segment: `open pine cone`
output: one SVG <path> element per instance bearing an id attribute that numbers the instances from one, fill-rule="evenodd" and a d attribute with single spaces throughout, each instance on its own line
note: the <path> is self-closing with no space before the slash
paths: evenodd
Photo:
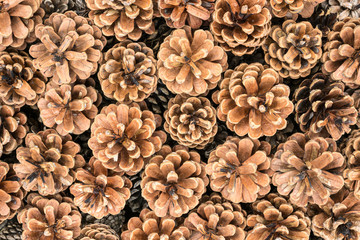
<path id="1" fill-rule="evenodd" d="M 226 121 L 227 127 L 241 137 L 248 134 L 250 138 L 258 138 L 262 136 L 274 136 L 277 130 L 285 129 L 287 124 L 286 118 L 293 112 L 293 103 L 289 100 L 290 88 L 286 85 L 280 84 L 281 80 L 278 73 L 274 69 L 270 68 L 265 69 L 263 65 L 259 63 L 254 63 L 250 64 L 242 63 L 233 70 L 227 70 L 220 84 L 220 91 L 216 91 L 212 96 L 215 103 L 220 104 L 217 109 L 217 116 L 222 121 Z"/>
<path id="2" fill-rule="evenodd" d="M 158 60 L 157 65 L 159 73 L 159 77 L 171 92 L 178 94 L 187 94 L 193 96 L 197 96 L 205 93 L 209 90 L 214 89 L 221 78 L 221 74 L 228 68 L 227 60 L 227 56 L 223 49 L 218 46 L 214 46 L 214 39 L 210 31 L 196 30 L 193 34 L 189 26 L 186 26 L 182 29 L 178 29 L 172 32 L 170 36 L 166 37 L 160 48 L 158 55 Z"/>
<path id="3" fill-rule="evenodd" d="M 119 240 L 118 234 L 112 229 L 107 225 L 103 224 L 90 224 L 81 229 L 80 236 L 76 239 L 79 240 Z"/>
<path id="4" fill-rule="evenodd" d="M 328 1 L 329 5 L 329 12 L 337 14 L 337 18 L 341 21 L 348 17 L 350 17 L 354 19 L 356 19 L 360 18 L 360 7 L 359 9 L 360 1 L 358 0 L 330 0 Z"/>

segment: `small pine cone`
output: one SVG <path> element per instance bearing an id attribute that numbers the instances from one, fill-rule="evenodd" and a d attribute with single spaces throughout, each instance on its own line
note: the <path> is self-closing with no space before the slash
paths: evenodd
<path id="1" fill-rule="evenodd" d="M 295 110 L 295 119 L 300 126 L 300 129 L 305 132 L 310 131 L 311 135 L 325 137 L 330 136 L 336 140 L 338 140 L 345 132 L 349 133 L 351 130 L 350 126 L 357 123 L 358 112 L 354 106 L 354 99 L 346 93 L 344 92 L 345 88 L 344 84 L 340 82 L 331 82 L 330 79 L 322 74 L 316 74 L 310 79 L 304 80 L 296 90 L 294 94 Z"/>
<path id="2" fill-rule="evenodd" d="M 233 70 L 227 70 L 220 84 L 220 91 L 216 91 L 212 96 L 213 100 L 216 104 L 220 104 L 217 109 L 217 116 L 221 121 L 225 121 L 228 128 L 240 136 L 248 134 L 250 138 L 258 138 L 262 136 L 273 136 L 279 130 L 285 129 L 287 125 L 286 118 L 293 112 L 293 103 L 289 100 L 290 88 L 286 85 L 280 84 L 281 80 L 278 73 L 274 69 L 270 68 L 265 69 L 263 65 L 259 63 L 254 63 L 250 64 L 242 63 Z"/>
<path id="3" fill-rule="evenodd" d="M 203 149 L 208 143 L 212 142 L 217 132 L 218 128 L 216 121 L 216 111 L 214 107 L 212 107 L 211 102 L 205 97 L 187 97 L 178 95 L 174 98 L 170 99 L 168 106 L 168 110 L 165 111 L 164 115 L 165 121 L 164 126 L 165 130 L 170 134 L 171 138 L 180 144 L 192 148 Z"/>
<path id="4" fill-rule="evenodd" d="M 118 102 L 128 104 L 132 102 L 140 102 L 147 98 L 151 93 L 155 91 L 157 84 L 157 74 L 156 61 L 152 49 L 148 48 L 143 42 L 135 43 L 128 40 L 116 44 L 105 53 L 105 62 L 101 65 L 98 73 L 98 77 L 101 84 L 102 89 L 105 96 L 117 100 Z"/>
<path id="5" fill-rule="evenodd" d="M 81 215 L 70 198 L 59 196 L 61 195 L 52 196 L 48 199 L 41 196 L 35 193 L 28 194 L 27 201 L 28 205 L 17 215 L 18 222 L 23 224 L 23 230 L 22 239 L 31 240 L 43 240 L 47 239 L 58 240 L 72 240 L 80 235 L 81 227 Z"/>
<path id="6" fill-rule="evenodd" d="M 309 203 L 313 203 L 318 205 L 322 205 L 326 204 L 331 194 L 335 194 L 343 187 L 344 183 L 342 173 L 345 167 L 345 160 L 341 153 L 337 152 L 337 146 L 334 139 L 318 137 L 316 138 L 310 138 L 301 133 L 295 133 L 284 143 L 279 145 L 274 157 L 271 162 L 271 170 L 275 172 L 272 177 L 272 183 L 277 187 L 277 191 L 282 195 L 289 196 L 292 203 L 304 207 Z"/>
<path id="7" fill-rule="evenodd" d="M 81 229 L 80 236 L 76 239 L 79 240 L 119 240 L 119 237 L 116 232 L 107 225 L 103 224 L 90 224 Z"/>
<path id="8" fill-rule="evenodd" d="M 161 240 L 165 239 L 178 240 L 182 240 L 189 239 L 190 233 L 189 229 L 183 226 L 176 228 L 176 223 L 174 219 L 169 217 L 161 218 L 156 215 L 154 211 L 150 211 L 149 209 L 143 209 L 138 217 L 131 218 L 128 222 L 128 229 L 122 232 L 121 237 L 122 240 L 140 240 L 157 239 Z"/>
<path id="9" fill-rule="evenodd" d="M 171 98 L 175 97 L 176 95 L 170 92 L 164 84 L 160 81 L 158 81 L 157 87 L 153 93 L 147 98 L 145 100 L 146 103 L 149 108 L 153 113 L 161 115 L 168 109 L 168 102 L 169 102 Z"/>
<path id="10" fill-rule="evenodd" d="M 269 0 L 269 3 L 271 7 L 272 13 L 275 16 L 279 18 L 282 18 L 288 16 L 289 18 L 291 14 L 296 14 L 300 12 L 304 9 L 305 3 L 306 0 Z"/>
<path id="11" fill-rule="evenodd" d="M 0 240 L 21 240 L 22 232 L 23 232 L 22 225 L 23 224 L 18 223 L 18 222 L 15 216 L 13 219 L 5 221 L 3 224 L 5 224 L 1 227 L 0 228 Z"/>
<path id="12" fill-rule="evenodd" d="M 266 0 L 251 1 L 229 0 L 216 0 L 215 10 L 213 16 L 213 21 L 210 26 L 210 30 L 214 35 L 216 41 L 220 43 L 221 47 L 226 51 L 231 51 L 234 55 L 241 56 L 248 54 L 252 54 L 259 46 L 263 45 L 271 30 L 271 12 L 265 7 L 266 3 Z"/>
<path id="13" fill-rule="evenodd" d="M 244 202 L 250 203 L 255 201 L 258 197 L 262 197 L 269 193 L 271 180 L 267 172 L 270 167 L 270 156 L 271 148 L 270 144 L 264 141 L 254 140 L 247 138 L 229 137 L 225 143 L 219 146 L 211 153 L 206 166 L 206 172 L 210 177 L 210 186 L 213 191 L 217 192 L 221 192 L 222 197 L 235 203 Z"/>
<path id="14" fill-rule="evenodd" d="M 209 90 L 214 89 L 221 78 L 221 74 L 227 69 L 227 56 L 224 50 L 218 46 L 214 46 L 214 39 L 212 35 L 209 31 L 201 30 L 197 30 L 192 34 L 190 26 L 186 26 L 182 29 L 174 30 L 170 36 L 166 37 L 160 48 L 158 55 L 158 61 L 157 65 L 159 73 L 159 77 L 171 92 L 178 94 L 187 94 L 193 96 L 197 96 L 205 93 Z"/>
<path id="15" fill-rule="evenodd" d="M 337 18 L 341 21 L 348 17 L 350 17 L 354 19 L 356 19 L 360 18 L 360 10 L 359 6 L 360 4 L 360 0 L 329 0 L 329 12 L 337 14 Z"/>
<path id="16" fill-rule="evenodd" d="M 44 96 L 39 100 L 38 105 L 40 112 L 40 116 L 45 126 L 56 129 L 59 134 L 64 135 L 70 133 L 77 134 L 81 134 L 90 128 L 91 123 L 97 114 L 98 110 L 94 103 L 97 101 L 98 94 L 94 87 L 87 87 L 81 84 L 72 86 L 70 85 L 62 85 L 55 88 L 52 88 L 46 92 Z"/>
<path id="17" fill-rule="evenodd" d="M 154 211 L 157 216 L 162 217 L 166 216 L 179 217 L 187 213 L 197 205 L 200 199 L 205 192 L 209 181 L 206 175 L 205 168 L 205 163 L 201 161 L 200 156 L 197 152 L 193 151 L 189 152 L 188 148 L 180 145 L 174 146 L 172 150 L 170 146 L 165 145 L 157 154 L 151 158 L 145 169 L 141 184 L 142 191 L 142 195 L 148 202 L 150 208 Z"/>
<path id="18" fill-rule="evenodd" d="M 89 13 L 89 18 L 93 20 L 96 25 L 101 28 L 104 35 L 107 36 L 115 36 L 117 40 L 122 41 L 126 40 L 128 38 L 134 41 L 139 40 L 142 35 L 143 31 L 148 34 L 152 34 L 155 29 L 153 21 L 152 22 L 154 11 L 153 0 L 116 0 L 118 1 L 110 0 L 104 0 L 100 1 L 96 0 L 85 0 L 89 9 L 92 10 Z"/>
<path id="19" fill-rule="evenodd" d="M 94 26 L 91 21 L 83 17 L 79 16 L 74 12 L 69 11 L 64 14 L 54 13 L 41 24 L 38 25 L 35 32 L 36 36 L 42 42 L 31 46 L 29 52 L 34 59 L 34 65 L 47 77 L 52 77 L 52 81 L 58 84 L 67 84 L 76 80 L 76 78 L 85 79 L 89 78 L 93 74 L 97 72 L 98 64 L 102 59 L 102 50 L 106 43 L 106 39 L 101 33 L 98 27 Z"/>
<path id="20" fill-rule="evenodd" d="M 0 158 L 4 154 L 9 154 L 13 151 L 20 145 L 21 145 L 28 131 L 27 120 L 27 116 L 16 108 L 16 109 L 7 105 L 0 104 Z"/>
<path id="21" fill-rule="evenodd" d="M 130 207 L 132 212 L 136 213 L 140 213 L 141 211 L 142 210 L 148 207 L 148 205 L 147 201 L 143 198 L 141 193 L 142 191 L 141 186 L 141 182 L 142 178 L 141 177 L 143 173 L 143 171 L 135 175 L 129 177 L 132 183 L 131 194 L 131 195 L 128 201 L 127 202 L 128 206 Z"/>
<path id="22" fill-rule="evenodd" d="M 103 224 L 108 226 L 116 232 L 119 233 L 122 231 L 123 225 L 126 219 L 125 214 L 125 210 L 123 210 L 118 214 L 116 215 L 112 215 L 110 214 L 101 218 L 102 219 L 98 219 L 89 214 L 83 214 L 83 224 L 89 225 L 90 224 Z M 129 202 L 125 203 L 128 204 L 128 203 Z"/>
<path id="23" fill-rule="evenodd" d="M 19 147 L 16 152 L 16 157 L 20 163 L 14 164 L 14 170 L 21 181 L 23 188 L 27 191 L 36 191 L 43 196 L 56 194 L 61 192 L 68 188 L 75 180 L 75 169 L 82 167 L 85 163 L 84 158 L 79 154 L 80 146 L 72 141 L 71 135 L 61 136 L 53 129 L 47 129 L 47 130 L 36 133 L 30 133 L 26 136 L 25 143 L 26 147 Z"/>
<path id="24" fill-rule="evenodd" d="M 292 205 L 286 198 L 270 192 L 265 199 L 258 200 L 252 204 L 253 214 L 248 216 L 247 220 L 247 224 L 250 229 L 248 233 L 247 240 L 275 240 L 279 239 L 308 240 L 310 235 L 311 220 L 306 214 L 306 209 Z"/>
<path id="25" fill-rule="evenodd" d="M 94 122 L 91 127 L 91 137 L 88 142 L 90 149 L 92 149 L 94 156 L 100 160 L 106 168 L 116 171 L 124 171 L 129 175 L 134 175 L 140 171 L 144 166 L 144 160 L 150 157 L 160 150 L 163 144 L 166 140 L 166 133 L 155 129 L 161 125 L 161 117 L 147 110 L 142 111 L 138 104 L 134 103 L 130 105 L 121 104 L 119 105 L 111 104 L 103 108 L 100 114 L 96 116 Z"/>
<path id="26" fill-rule="evenodd" d="M 82 15 L 86 12 L 86 7 L 85 0 L 43 0 L 42 4 L 41 2 L 41 7 L 45 10 L 46 16 L 44 17 L 48 18 L 51 14 L 55 12 L 58 13 L 65 13 L 65 12 L 70 10 L 74 10 L 77 14 Z"/>

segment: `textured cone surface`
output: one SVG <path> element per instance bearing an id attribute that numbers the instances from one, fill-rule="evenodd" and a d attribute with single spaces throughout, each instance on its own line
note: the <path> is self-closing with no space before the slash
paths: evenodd
<path id="1" fill-rule="evenodd" d="M 168 108 L 168 102 L 169 102 L 171 98 L 175 97 L 175 94 L 171 93 L 163 83 L 159 80 L 157 86 L 156 90 L 147 98 L 145 100 L 147 104 L 147 105 L 152 112 L 156 114 L 163 115 L 164 113 Z"/>
<path id="2" fill-rule="evenodd" d="M 80 235 L 77 239 L 78 240 L 119 240 L 119 236 L 117 235 L 117 231 L 113 230 L 110 226 L 103 224 L 97 223 L 95 224 L 91 224 L 87 225 L 83 228 L 82 229 Z"/>
<path id="3" fill-rule="evenodd" d="M 85 15 L 87 11 L 86 9 L 86 5 L 85 0 L 43 0 L 42 4 L 41 2 L 41 7 L 45 10 L 46 16 L 47 17 L 51 15 L 51 14 L 55 12 L 60 13 L 64 13 L 67 11 L 72 10 L 76 12 L 77 14 L 81 15 Z"/>
<path id="4" fill-rule="evenodd" d="M 204 158 L 204 159 L 208 159 L 212 151 L 214 151 L 217 147 L 219 145 L 223 144 L 226 140 L 228 136 L 232 135 L 231 131 L 229 131 L 224 122 L 220 122 L 218 121 L 217 123 L 218 127 L 218 131 L 216 135 L 214 136 L 214 140 L 210 143 L 206 145 L 202 151 L 200 152 Z"/>
<path id="5" fill-rule="evenodd" d="M 22 225 L 17 221 L 16 217 L 3 223 L 5 225 L 1 226 L 0 227 L 0 240 L 21 240 L 21 236 L 23 231 L 22 229 Z"/>
<path id="6" fill-rule="evenodd" d="M 139 172 L 138 174 L 129 177 L 133 185 L 131 189 L 131 195 L 127 203 L 131 209 L 132 212 L 136 213 L 140 213 L 141 211 L 142 210 L 148 207 L 148 203 L 147 202 L 142 196 L 141 191 L 142 191 L 141 186 L 141 176 L 143 172 Z"/>
<path id="7" fill-rule="evenodd" d="M 156 57 L 159 50 L 161 44 L 166 37 L 170 35 L 173 29 L 168 26 L 163 18 L 155 18 L 154 20 L 155 28 L 155 32 L 150 35 L 146 36 L 143 40 L 146 45 L 147 46 L 152 49 Z M 157 0 L 152 0 L 155 1 Z"/>
<path id="8" fill-rule="evenodd" d="M 275 16 L 280 18 L 284 17 L 290 13 L 296 13 L 301 12 L 304 8 L 304 2 L 307 0 L 296 0 L 290 1 L 292 0 L 269 0 L 270 5 L 272 10 L 272 12 Z"/>
<path id="9" fill-rule="evenodd" d="M 84 221 L 86 225 L 93 224 L 97 224 L 106 225 L 112 229 L 117 233 L 120 233 L 124 223 L 126 219 L 125 218 L 125 212 L 123 209 L 119 214 L 115 215 L 109 215 L 105 216 L 100 219 L 98 219 L 89 214 L 84 214 L 83 217 L 83 223 Z M 126 203 L 129 204 L 129 202 Z"/>
<path id="10" fill-rule="evenodd" d="M 360 1 L 358 0 L 329 0 L 328 4 L 329 4 L 328 8 L 331 13 L 333 13 L 337 14 L 337 18 L 341 21 L 348 17 L 355 18 L 353 19 L 358 19 L 360 16 L 360 7 L 359 9 Z"/>

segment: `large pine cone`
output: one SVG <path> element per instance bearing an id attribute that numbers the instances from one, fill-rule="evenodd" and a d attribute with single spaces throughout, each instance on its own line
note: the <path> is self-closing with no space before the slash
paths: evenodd
<path id="1" fill-rule="evenodd" d="M 201 161 L 200 156 L 197 152 L 193 151 L 189 152 L 188 148 L 180 145 L 174 146 L 172 150 L 170 146 L 166 145 L 154 156 L 150 160 L 146 166 L 141 184 L 143 197 L 147 200 L 150 208 L 154 211 L 157 216 L 162 217 L 169 215 L 175 217 L 179 217 L 195 207 L 204 193 L 209 182 L 205 170 L 205 163 Z"/>
<path id="2" fill-rule="evenodd" d="M 119 240 L 119 238 L 116 232 L 107 225 L 103 224 L 90 224 L 81 229 L 80 236 L 76 239 L 79 240 Z"/>
<path id="3" fill-rule="evenodd" d="M 292 20 L 287 20 L 280 26 L 273 26 L 270 34 L 264 45 L 262 47 L 265 53 L 265 61 L 280 74 L 281 77 L 286 78 L 298 79 L 298 78 L 307 76 L 311 73 L 311 69 L 318 63 L 322 55 L 322 33 L 318 28 L 313 28 L 310 22 L 306 21 L 297 23 Z"/>
<path id="4" fill-rule="evenodd" d="M 252 54 L 259 46 L 263 45 L 270 32 L 271 26 L 271 15 L 269 9 L 265 8 L 266 0 L 251 1 L 249 0 L 245 1 L 239 0 L 217 0 L 215 7 L 215 11 L 213 15 L 214 19 L 210 26 L 210 30 L 214 35 L 216 41 L 220 43 L 221 47 L 226 51 L 232 51 L 233 54 L 240 56 L 247 54 Z"/>
<path id="5" fill-rule="evenodd" d="M 341 21 L 348 17 L 350 17 L 354 19 L 356 19 L 360 18 L 360 10 L 359 6 L 360 4 L 360 0 L 330 0 L 328 1 L 329 7 L 329 12 L 337 14 L 337 18 Z"/>
<path id="6" fill-rule="evenodd" d="M 222 121 L 226 121 L 227 127 L 241 137 L 248 134 L 250 138 L 258 138 L 262 136 L 274 136 L 277 130 L 285 129 L 287 124 L 286 118 L 293 112 L 293 103 L 289 100 L 290 88 L 286 85 L 280 84 L 281 80 L 278 73 L 274 69 L 270 68 L 265 69 L 263 65 L 259 63 L 248 64 L 242 63 L 233 70 L 227 70 L 220 84 L 220 91 L 216 91 L 212 96 L 215 103 L 220 104 L 217 109 L 217 116 Z"/>
<path id="7" fill-rule="evenodd" d="M 152 49 L 147 47 L 144 43 L 134 43 L 128 40 L 116 44 L 105 53 L 105 62 L 101 65 L 98 73 L 98 77 L 100 81 L 103 92 L 107 97 L 114 99 L 121 103 L 141 102 L 156 90 L 158 80 L 157 75 L 156 61 Z"/>
<path id="8" fill-rule="evenodd" d="M 197 30 L 192 34 L 190 26 L 186 26 L 182 29 L 178 29 L 172 32 L 170 36 L 166 37 L 160 48 L 158 55 L 158 65 L 159 77 L 171 92 L 178 94 L 188 94 L 192 96 L 197 96 L 206 93 L 209 89 L 214 89 L 221 78 L 221 74 L 228 68 L 227 60 L 227 56 L 223 49 L 218 46 L 214 46 L 214 39 L 212 35 L 209 31 Z"/>
<path id="9" fill-rule="evenodd" d="M 65 84 L 76 81 L 76 78 L 84 79 L 88 78 L 97 71 L 98 65 L 102 58 L 102 50 L 107 41 L 97 26 L 93 26 L 92 22 L 85 18 L 77 15 L 75 12 L 69 11 L 64 14 L 54 13 L 41 24 L 36 27 L 36 36 L 42 42 L 31 46 L 29 52 L 34 59 L 34 65 L 47 77 L 52 77 L 52 81 L 58 84 Z"/>
<path id="10" fill-rule="evenodd" d="M 112 104 L 103 108 L 100 114 L 97 115 L 91 127 L 91 137 L 88 144 L 95 157 L 101 161 L 105 167 L 117 171 L 125 171 L 128 175 L 133 175 L 140 171 L 144 166 L 144 160 L 150 157 L 161 149 L 162 145 L 166 140 L 166 133 L 155 129 L 161 125 L 161 117 L 147 110 L 142 111 L 137 103 L 129 105 L 122 104 L 118 105 Z"/>
<path id="11" fill-rule="evenodd" d="M 358 113 L 354 106 L 354 99 L 346 93 L 344 93 L 345 87 L 341 82 L 331 82 L 327 77 L 322 74 L 316 74 L 310 79 L 304 80 L 296 90 L 294 94 L 295 106 L 295 119 L 300 126 L 300 129 L 305 132 L 310 131 L 312 135 L 318 135 L 324 137 L 330 136 L 336 140 L 338 140 L 345 132 L 349 133 L 351 130 L 350 126 L 356 124 Z"/>
<path id="12" fill-rule="evenodd" d="M 310 228 L 311 222 L 310 218 L 306 216 L 306 209 L 292 205 L 286 198 L 270 192 L 265 199 L 259 200 L 252 204 L 252 209 L 255 213 L 247 217 L 247 224 L 250 228 L 246 240 L 274 240 L 281 239 L 304 240 L 308 240 L 310 235 Z"/>
<path id="13" fill-rule="evenodd" d="M 48 195 L 52 195 L 63 191 L 69 187 L 75 180 L 75 169 L 81 167 L 85 164 L 84 158 L 79 154 L 80 146 L 72 141 L 71 135 L 61 136 L 53 129 L 47 129 L 36 134 L 30 133 L 26 136 L 25 143 L 26 147 L 19 147 L 16 152 L 16 156 L 19 162 L 13 166 L 16 174 L 20 179 L 23 187 L 26 191 L 36 191 L 45 196 Z"/>
<path id="14" fill-rule="evenodd" d="M 274 157 L 271 162 L 271 168 L 274 172 L 272 179 L 273 185 L 277 186 L 278 192 L 282 195 L 288 196 L 289 195 L 291 202 L 299 206 L 305 206 L 309 203 L 313 203 L 319 205 L 323 205 L 327 203 L 331 194 L 335 194 L 343 187 L 344 183 L 342 172 L 345 166 L 345 160 L 341 153 L 337 152 L 337 147 L 336 143 L 333 139 L 320 137 L 311 139 L 301 133 L 295 133 L 284 143 L 279 145 Z"/>
<path id="15" fill-rule="evenodd" d="M 360 198 L 360 130 L 353 130 L 350 136 L 346 139 L 346 144 L 342 151 L 344 155 L 347 159 L 347 167 L 344 171 L 344 175 L 345 183 L 359 200 Z"/>

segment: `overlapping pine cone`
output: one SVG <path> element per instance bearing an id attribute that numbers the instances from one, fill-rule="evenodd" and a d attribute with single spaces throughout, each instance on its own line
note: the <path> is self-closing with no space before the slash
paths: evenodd
<path id="1" fill-rule="evenodd" d="M 250 228 L 246 240 L 274 240 L 281 239 L 304 240 L 308 240 L 310 236 L 310 231 L 311 221 L 309 217 L 307 217 L 305 208 L 298 207 L 289 202 L 286 197 L 282 197 L 273 193 L 269 193 L 264 199 L 258 200 L 252 204 L 253 214 L 248 216 L 247 221 L 248 228 Z"/>
<path id="2" fill-rule="evenodd" d="M 127 40 L 114 45 L 112 48 L 107 51 L 104 58 L 104 62 L 100 67 L 98 74 L 98 76 L 104 95 L 108 97 L 116 100 L 121 103 L 141 102 L 156 90 L 158 80 L 157 75 L 156 61 L 152 49 L 147 47 L 143 42 L 135 43 Z"/>
<path id="3" fill-rule="evenodd" d="M 222 197 L 235 203 L 244 202 L 253 202 L 259 197 L 265 196 L 270 190 L 270 178 L 267 172 L 270 167 L 270 156 L 271 148 L 270 144 L 264 141 L 253 140 L 249 138 L 228 137 L 226 142 L 224 144 L 220 145 L 210 154 L 206 168 L 206 172 L 210 177 L 210 186 L 213 191 L 221 193 Z"/>
<path id="4" fill-rule="evenodd" d="M 163 144 L 166 140 L 166 133 L 160 130 L 155 129 L 161 125 L 161 119 L 159 115 L 154 114 L 148 110 L 142 110 L 138 104 L 134 103 L 130 105 L 121 104 L 119 105 L 111 104 L 103 108 L 100 114 L 96 116 L 94 122 L 91 127 L 91 137 L 88 142 L 90 149 L 92 149 L 94 156 L 101 161 L 106 168 L 117 171 L 124 171 L 129 175 L 133 175 L 140 171 L 144 166 L 144 161 L 160 150 Z"/>
<path id="5" fill-rule="evenodd" d="M 182 29 L 174 30 L 170 36 L 166 37 L 160 48 L 158 55 L 158 60 L 157 64 L 159 77 L 171 92 L 178 94 L 187 94 L 193 96 L 197 96 L 205 93 L 209 90 L 214 89 L 221 78 L 221 74 L 228 68 L 227 60 L 227 56 L 224 50 L 220 47 L 214 45 L 214 39 L 212 35 L 209 31 L 201 30 L 196 30 L 193 34 L 189 26 L 186 26 Z"/>
<path id="6" fill-rule="evenodd" d="M 295 108 L 295 119 L 299 125 L 301 130 L 305 132 L 310 131 L 311 134 L 326 137 L 330 136 L 336 140 L 338 140 L 345 133 L 349 133 L 351 130 L 350 126 L 357 123 L 358 113 L 354 105 L 354 99 L 345 92 L 345 85 L 340 82 L 333 82 L 326 76 L 320 73 L 321 74 L 316 74 L 310 79 L 305 79 L 294 92 Z"/>
<path id="7" fill-rule="evenodd" d="M 76 239 L 79 240 L 119 240 L 118 234 L 112 229 L 107 225 L 103 224 L 90 224 L 81 229 L 80 236 Z"/>
<path id="8" fill-rule="evenodd" d="M 360 1 L 358 0 L 329 0 L 329 9 L 330 13 L 334 13 L 338 15 L 337 18 L 341 21 L 345 19 L 346 17 L 350 17 L 354 19 L 356 19 L 360 18 L 360 7 L 359 9 Z"/>
<path id="9" fill-rule="evenodd" d="M 176 141 L 180 144 L 192 148 L 203 149 L 207 144 L 213 141 L 218 129 L 216 122 L 216 111 L 207 98 L 203 97 L 185 97 L 177 94 L 174 98 L 170 99 L 168 106 L 168 110 L 165 111 L 164 116 L 165 119 L 164 128 L 170 135 L 172 139 Z"/>
<path id="10" fill-rule="evenodd" d="M 345 160 L 341 153 L 337 152 L 337 146 L 334 139 L 318 137 L 316 138 L 310 138 L 301 133 L 295 133 L 284 143 L 279 145 L 274 157 L 271 162 L 271 168 L 274 172 L 272 179 L 273 185 L 277 187 L 277 191 L 282 195 L 289 196 L 292 203 L 301 206 L 305 206 L 309 203 L 313 203 L 320 206 L 326 204 L 331 194 L 337 193 L 344 186 L 344 181 L 342 174 L 345 167 Z"/>
<path id="11" fill-rule="evenodd" d="M 99 28 L 93 25 L 91 21 L 83 17 L 79 16 L 74 12 L 69 11 L 64 14 L 54 13 L 41 24 L 38 25 L 35 32 L 36 36 L 41 42 L 31 46 L 29 52 L 34 59 L 34 65 L 47 77 L 52 77 L 52 81 L 58 84 L 67 84 L 76 80 L 76 78 L 85 79 L 89 78 L 93 74 L 97 72 L 98 64 L 102 59 L 102 50 L 106 43 L 106 39 L 102 34 Z"/>
<path id="12" fill-rule="evenodd" d="M 248 0 L 217 0 L 215 6 L 215 10 L 213 14 L 213 21 L 210 26 L 210 29 L 216 40 L 225 51 L 230 51 L 237 56 L 241 56 L 247 54 L 252 54 L 259 46 L 263 45 L 271 30 L 271 12 L 265 7 L 266 3 L 266 0 L 260 0 L 256 1 Z"/>
<path id="13" fill-rule="evenodd" d="M 72 240 L 80 235 L 81 215 L 70 198 L 62 197 L 58 194 L 48 198 L 43 197 L 35 193 L 30 193 L 27 198 L 27 204 L 25 207 L 17 216 L 18 221 L 23 224 L 23 230 L 22 239 L 33 240 L 44 240 L 48 239 L 57 240 Z"/>
<path id="14" fill-rule="evenodd" d="M 322 34 L 321 30 L 312 27 L 311 22 L 305 21 L 296 23 L 294 20 L 287 20 L 280 26 L 277 25 L 272 27 L 271 32 L 265 43 L 262 47 L 265 53 L 265 61 L 280 74 L 281 77 L 286 78 L 298 79 L 298 78 L 307 76 L 311 73 L 311 69 L 318 63 L 322 55 Z"/>
<path id="15" fill-rule="evenodd" d="M 166 144 L 157 154 L 151 158 L 145 168 L 141 183 L 142 195 L 148 202 L 150 208 L 154 211 L 157 216 L 162 217 L 166 216 L 179 217 L 187 213 L 197 205 L 200 199 L 205 192 L 209 181 L 206 175 L 205 168 L 205 163 L 201 161 L 200 156 L 197 152 L 188 150 L 186 146 L 177 145 L 172 148 Z"/>
<path id="16" fill-rule="evenodd" d="M 220 90 L 215 92 L 211 97 L 216 104 L 220 104 L 217 109 L 217 116 L 221 121 L 225 121 L 228 128 L 240 136 L 248 134 L 250 138 L 258 138 L 262 136 L 272 136 L 279 130 L 286 128 L 287 123 L 286 118 L 293 112 L 293 103 L 289 100 L 290 88 L 286 85 L 280 83 L 281 79 L 278 73 L 273 68 L 267 68 L 259 63 L 254 63 L 250 64 L 242 63 L 233 70 L 226 71 L 224 77 L 219 86 Z"/>
<path id="17" fill-rule="evenodd" d="M 360 76 L 359 72 L 360 56 L 359 54 L 360 50 L 360 32 L 358 31 L 360 23 L 360 20 L 348 17 L 343 20 L 335 23 L 331 32 L 328 33 L 328 42 L 325 43 L 324 48 L 324 53 L 322 57 L 322 71 L 326 74 L 330 75 L 333 80 L 342 81 L 350 88 L 358 88 L 360 85 Z"/>
<path id="18" fill-rule="evenodd" d="M 21 145 L 28 131 L 27 120 L 27 116 L 16 108 L 16 109 L 10 106 L 6 105 L 0 105 L 0 158 L 2 154 L 10 154 L 14 150 L 20 145 Z"/>
<path id="19" fill-rule="evenodd" d="M 92 10 L 89 13 L 89 18 L 93 20 L 96 25 L 101 28 L 104 35 L 107 36 L 115 36 L 117 40 L 122 41 L 128 38 L 135 41 L 139 40 L 143 32 L 150 34 L 154 33 L 155 27 L 153 21 L 152 22 L 154 11 L 153 0 L 116 0 L 118 1 L 110 0 L 85 0 L 89 9 Z"/>
<path id="20" fill-rule="evenodd" d="M 79 154 L 80 150 L 80 147 L 77 143 L 73 142 L 70 135 L 60 136 L 54 129 L 47 129 L 47 130 L 36 133 L 30 133 L 26 136 L 25 143 L 26 147 L 19 147 L 16 152 L 16 156 L 19 163 L 14 164 L 14 170 L 20 179 L 23 188 L 27 191 L 37 191 L 39 194 L 44 196 L 59 193 L 67 189 L 75 180 L 75 169 L 82 167 L 85 163 L 84 158 Z"/>
<path id="21" fill-rule="evenodd" d="M 177 227 L 174 219 L 169 217 L 161 218 L 156 215 L 154 211 L 150 211 L 149 209 L 143 209 L 138 217 L 134 217 L 129 220 L 127 226 L 127 230 L 121 233 L 121 240 L 146 240 L 150 239 L 159 240 L 165 239 L 174 240 L 179 240 L 190 239 L 190 233 L 189 229 L 183 226 Z"/>
<path id="22" fill-rule="evenodd" d="M 172 28 L 181 28 L 185 26 L 185 24 L 190 26 L 192 29 L 196 29 L 200 28 L 204 21 L 210 20 L 211 14 L 214 10 L 214 4 L 215 0 L 185 0 L 187 1 L 181 0 L 159 0 L 158 5 L 161 16 L 165 19 L 168 26 Z"/>
<path id="23" fill-rule="evenodd" d="M 270 4 L 273 15 L 277 17 L 282 18 L 292 13 L 296 13 L 294 14 L 301 12 L 304 8 L 304 2 L 307 0 L 269 0 L 269 4 Z"/>

